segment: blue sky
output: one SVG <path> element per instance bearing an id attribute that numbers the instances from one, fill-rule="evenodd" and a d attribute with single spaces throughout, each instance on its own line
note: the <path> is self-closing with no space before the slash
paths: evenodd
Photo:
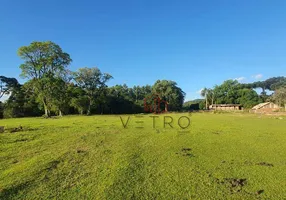
<path id="1" fill-rule="evenodd" d="M 236 78 L 243 82 L 250 82 L 276 76 L 286 75 L 285 69 L 286 57 L 286 0 L 202 0 L 198 1 L 192 0 L 171 1 L 167 0 L 136 0 L 74 1 L 52 0 L 46 1 L 26 0 L 2 0 L 0 6 L 0 75 L 19 78 L 21 61 L 17 56 L 17 50 L 20 46 L 27 45 L 34 41 L 43 41 L 50 40 L 58 44 L 71 55 L 73 62 L 69 69 L 75 70 L 81 67 L 99 67 L 101 71 L 110 73 L 115 77 L 108 85 L 121 84 L 125 83 L 130 86 L 137 85 L 153 84 L 157 79 L 168 79 L 176 81 L 181 88 L 187 93 L 186 100 L 199 98 L 198 91 L 204 87 L 211 87 L 228 79 Z"/>

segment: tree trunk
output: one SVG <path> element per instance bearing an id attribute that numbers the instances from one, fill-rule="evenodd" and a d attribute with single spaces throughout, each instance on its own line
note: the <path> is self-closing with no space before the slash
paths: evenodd
<path id="1" fill-rule="evenodd" d="M 47 118 L 48 116 L 48 110 L 46 106 L 47 105 L 44 105 L 45 115 Z"/>
<path id="2" fill-rule="evenodd" d="M 206 104 L 206 109 L 208 109 L 207 96 L 205 100 L 206 102 L 205 101 Z"/>
<path id="3" fill-rule="evenodd" d="M 87 111 L 87 115 L 90 115 L 91 113 L 91 107 L 92 101 L 90 97 L 89 101 L 88 110 Z"/>
<path id="4" fill-rule="evenodd" d="M 104 110 L 104 106 L 101 105 L 101 115 L 102 115 Z"/>
<path id="5" fill-rule="evenodd" d="M 91 111 L 89 110 L 91 110 L 91 106 L 90 105 L 88 106 L 87 115 L 90 115 Z"/>
<path id="6" fill-rule="evenodd" d="M 47 105 L 45 100 L 43 100 L 44 108 L 45 112 L 45 116 L 48 117 L 50 117 L 50 112 Z"/>
<path id="7" fill-rule="evenodd" d="M 62 117 L 63 115 L 61 110 L 59 110 L 59 116 Z"/>

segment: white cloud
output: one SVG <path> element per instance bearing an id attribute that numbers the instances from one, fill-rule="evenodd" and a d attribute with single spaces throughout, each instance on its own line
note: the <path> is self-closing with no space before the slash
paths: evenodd
<path id="1" fill-rule="evenodd" d="M 262 78 L 264 76 L 261 74 L 257 74 L 255 75 L 254 75 L 251 77 L 257 80 Z"/>
<path id="2" fill-rule="evenodd" d="M 197 94 L 201 94 L 201 93 L 204 88 L 199 89 L 201 90 L 196 91 Z"/>
<path id="3" fill-rule="evenodd" d="M 233 79 L 239 81 L 237 82 L 242 82 L 246 80 L 246 78 L 244 77 L 240 77 Z"/>

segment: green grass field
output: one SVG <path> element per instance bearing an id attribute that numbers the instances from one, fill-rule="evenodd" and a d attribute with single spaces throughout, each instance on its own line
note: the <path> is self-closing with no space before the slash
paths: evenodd
<path id="1" fill-rule="evenodd" d="M 174 119 L 174 128 L 168 127 L 163 127 L 163 114 L 156 121 L 156 129 L 153 128 L 152 119 L 149 115 L 142 115 L 143 124 L 138 124 L 144 128 L 137 128 L 135 115 L 131 116 L 127 128 L 123 127 L 119 116 L 68 116 L 58 119 L 29 118 L 0 120 L 0 126 L 5 126 L 8 130 L 0 135 L 0 199 L 169 199 L 286 199 L 286 119 L 273 117 L 244 114 L 212 114 L 192 114 L 191 119 L 191 125 L 187 131 L 181 132 L 177 124 L 177 120 L 180 116 L 189 114 L 170 114 Z M 21 125 L 22 131 L 14 132 L 10 130 Z M 123 115 L 122 118 L 125 123 L 129 115 Z"/>

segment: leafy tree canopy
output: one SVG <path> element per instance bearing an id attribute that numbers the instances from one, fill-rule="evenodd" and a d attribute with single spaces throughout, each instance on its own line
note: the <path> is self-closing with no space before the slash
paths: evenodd
<path id="1" fill-rule="evenodd" d="M 14 89 L 19 86 L 19 84 L 17 80 L 18 79 L 13 78 L 9 78 L 4 76 L 0 76 L 0 98 L 1 98 L 5 95 L 9 95 L 12 91 Z"/>

